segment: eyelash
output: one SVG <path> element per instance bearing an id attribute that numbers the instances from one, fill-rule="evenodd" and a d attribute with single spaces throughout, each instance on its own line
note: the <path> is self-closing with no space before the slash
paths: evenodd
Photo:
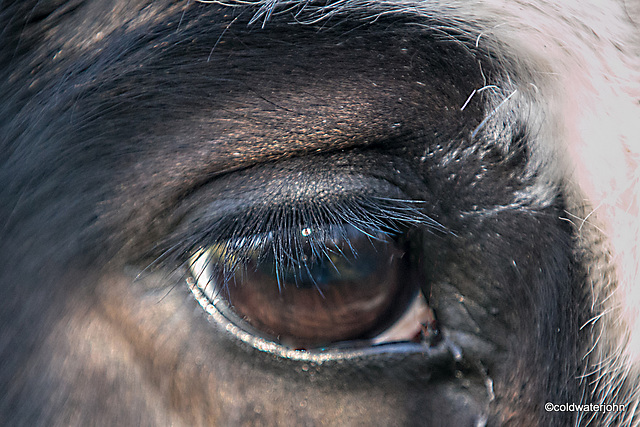
<path id="1" fill-rule="evenodd" d="M 192 229 L 180 233 L 164 245 L 169 248 L 150 265 L 161 264 L 186 265 L 205 251 L 216 251 L 215 268 L 222 268 L 225 285 L 238 269 L 244 268 L 251 260 L 261 263 L 268 256 L 272 256 L 276 269 L 299 268 L 314 260 L 307 260 L 303 248 L 306 244 L 315 259 L 328 258 L 329 253 L 336 251 L 328 246 L 329 242 L 342 241 L 354 258 L 358 255 L 353 249 L 350 238 L 354 230 L 374 240 L 396 237 L 411 228 L 424 227 L 431 232 L 448 233 L 447 229 L 419 209 L 425 202 L 372 196 L 353 196 L 329 203 L 318 202 L 312 203 L 294 204 L 252 209 L 243 215 L 205 219 L 193 222 Z"/>

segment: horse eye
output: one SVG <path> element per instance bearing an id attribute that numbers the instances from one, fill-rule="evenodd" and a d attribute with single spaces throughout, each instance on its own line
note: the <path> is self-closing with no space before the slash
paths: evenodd
<path id="1" fill-rule="evenodd" d="M 282 250 L 283 241 L 276 242 L 274 237 L 264 236 L 252 240 L 260 242 L 260 248 L 243 240 L 242 244 L 226 242 L 212 246 L 194 256 L 191 261 L 192 287 L 200 290 L 219 311 L 227 313 L 226 317 L 237 326 L 278 344 L 297 349 L 313 349 L 339 344 L 367 342 L 377 344 L 385 341 L 412 340 L 418 339 L 425 324 L 434 320 L 421 294 L 422 281 L 420 257 L 413 253 L 408 243 L 383 234 L 371 235 L 347 225 L 335 230 L 314 230 L 303 228 L 285 241 L 294 248 Z M 400 322 L 410 310 L 413 321 Z"/>

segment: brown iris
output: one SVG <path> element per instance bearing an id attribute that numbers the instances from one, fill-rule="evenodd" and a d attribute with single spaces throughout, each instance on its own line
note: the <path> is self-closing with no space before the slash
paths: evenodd
<path id="1" fill-rule="evenodd" d="M 234 275 L 226 278 L 226 286 L 217 292 L 235 314 L 271 340 L 296 348 L 315 348 L 342 341 L 370 338 L 390 325 L 407 306 L 409 286 L 403 278 L 407 269 L 408 255 L 392 239 L 381 236 L 374 238 L 352 228 L 347 235 L 322 242 L 322 246 L 310 244 L 314 237 L 313 230 L 301 229 L 297 258 L 285 262 L 272 256 L 255 257 L 245 262 L 243 268 L 237 269 Z M 222 274 L 213 273 L 213 283 L 223 283 Z M 209 262 L 220 263 L 214 254 Z"/>

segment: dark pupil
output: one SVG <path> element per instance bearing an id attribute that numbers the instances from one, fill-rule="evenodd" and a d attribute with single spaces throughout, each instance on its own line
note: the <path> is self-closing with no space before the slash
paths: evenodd
<path id="1" fill-rule="evenodd" d="M 407 268 L 408 256 L 390 239 L 372 239 L 360 232 L 355 232 L 348 239 L 340 239 L 324 245 L 325 249 L 320 254 L 307 243 L 303 243 L 301 259 L 284 264 L 267 255 L 258 261 L 252 261 L 228 282 L 228 302 L 234 312 L 271 339 L 298 348 L 311 348 L 341 341 L 367 338 L 388 326 L 400 310 L 398 302 L 409 298 L 398 298 L 406 294 L 407 286 L 400 280 Z"/>

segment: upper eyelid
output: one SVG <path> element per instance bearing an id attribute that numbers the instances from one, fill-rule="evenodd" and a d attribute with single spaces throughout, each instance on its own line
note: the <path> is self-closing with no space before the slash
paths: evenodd
<path id="1" fill-rule="evenodd" d="M 182 222 L 190 227 L 198 227 L 202 224 L 222 222 L 225 218 L 236 219 L 264 218 L 280 209 L 298 209 L 301 213 L 305 213 L 305 207 L 310 205 L 323 206 L 339 205 L 342 200 L 365 197 L 384 198 L 403 200 L 409 199 L 397 186 L 386 180 L 351 171 L 347 173 L 327 167 L 314 167 L 305 159 L 297 159 L 286 164 L 270 164 L 231 174 L 203 186 L 181 201 L 177 212 L 183 217 Z M 271 230 L 264 228 L 255 232 Z"/>
<path id="2" fill-rule="evenodd" d="M 417 226 L 424 226 L 430 230 L 445 233 L 451 232 L 428 214 L 431 210 L 429 201 L 411 199 L 392 179 L 397 177 L 397 168 L 403 168 L 390 156 L 378 153 L 346 152 L 328 156 L 318 156 L 292 159 L 259 165 L 219 177 L 190 191 L 169 213 L 169 221 L 175 224 L 149 255 L 169 260 L 173 265 L 180 264 L 202 249 L 233 239 L 247 239 L 270 232 L 281 233 L 288 228 L 319 227 L 334 225 L 350 224 L 366 233 L 387 232 Z M 376 162 L 376 168 L 371 169 L 372 162 Z M 410 178 L 403 174 L 403 182 Z"/>

